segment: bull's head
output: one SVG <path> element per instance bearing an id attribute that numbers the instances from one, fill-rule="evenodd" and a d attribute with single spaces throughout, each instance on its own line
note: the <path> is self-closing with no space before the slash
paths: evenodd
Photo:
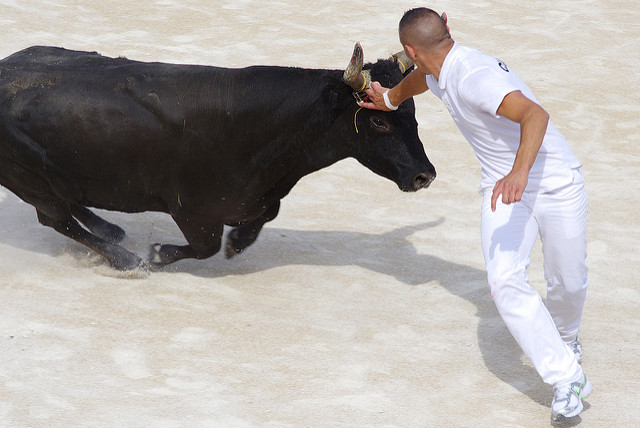
<path id="1" fill-rule="evenodd" d="M 357 108 L 355 104 L 353 121 L 358 146 L 353 155 L 359 162 L 374 172 L 393 181 L 404 191 L 414 191 L 428 187 L 436 175 L 435 169 L 426 156 L 423 145 L 418 136 L 418 126 L 415 116 L 415 106 L 412 98 L 402 104 L 397 111 L 387 112 Z M 378 81 L 385 87 L 391 88 L 399 83 L 413 68 L 413 63 L 402 50 L 387 60 L 380 60 L 373 64 L 363 65 L 363 53 L 361 45 L 357 42 L 350 62 L 343 74 L 343 81 L 354 90 L 354 95 L 361 94 L 370 87 L 372 81 Z"/>

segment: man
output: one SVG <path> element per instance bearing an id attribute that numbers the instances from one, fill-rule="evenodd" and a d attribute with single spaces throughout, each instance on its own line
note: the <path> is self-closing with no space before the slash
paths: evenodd
<path id="1" fill-rule="evenodd" d="M 591 393 L 592 387 L 580 366 L 582 351 L 578 336 L 587 287 L 586 244 L 587 198 L 579 163 L 563 137 L 549 121 L 549 115 L 537 102 L 530 90 L 505 63 L 454 42 L 450 36 L 446 14 L 440 16 L 431 9 L 417 8 L 406 12 L 399 24 L 399 37 L 406 53 L 418 67 L 393 89 L 384 88 L 375 81 L 367 91 L 370 101 L 360 103 L 361 107 L 383 110 L 393 110 L 406 99 L 431 89 L 444 103 L 461 132 L 472 146 L 481 165 L 482 221 L 481 239 L 491 293 L 500 314 L 513 336 L 545 382 L 553 386 L 552 419 L 556 420 L 576 416 L 583 410 L 582 399 Z M 541 237 L 547 292 L 546 306 L 536 291 L 528 284 L 527 271 L 530 254 L 538 233 Z"/>

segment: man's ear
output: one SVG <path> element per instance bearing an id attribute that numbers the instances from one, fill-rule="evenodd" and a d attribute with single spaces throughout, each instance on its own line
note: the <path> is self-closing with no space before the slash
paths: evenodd
<path id="1" fill-rule="evenodd" d="M 414 62 L 417 56 L 415 50 L 411 45 L 407 44 L 408 45 L 404 45 L 405 52 L 409 57 Z"/>
<path id="2" fill-rule="evenodd" d="M 445 25 L 448 31 L 450 32 L 448 24 L 448 18 L 446 12 L 443 12 L 441 16 L 441 18 Z"/>

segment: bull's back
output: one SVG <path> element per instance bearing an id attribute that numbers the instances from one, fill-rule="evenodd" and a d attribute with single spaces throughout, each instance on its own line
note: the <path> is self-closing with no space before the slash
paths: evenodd
<path id="1" fill-rule="evenodd" d="M 245 180 L 255 180 L 254 166 L 264 172 L 277 148 L 266 148 L 266 141 L 286 140 L 291 138 L 279 123 L 274 106 L 282 106 L 294 80 L 309 79 L 305 71 L 271 67 L 239 69 L 138 62 L 122 58 L 108 58 L 95 53 L 72 51 L 59 48 L 32 47 L 0 61 L 0 113 L 14 130 L 45 151 L 51 162 L 59 167 L 75 185 L 81 188 L 88 205 L 124 211 L 165 210 L 166 201 L 182 189 L 206 189 L 211 193 L 247 188 Z M 299 97 L 299 105 L 291 105 L 292 111 L 307 115 L 306 104 L 318 94 L 309 93 L 308 97 Z M 264 186 L 270 186 L 269 177 L 264 177 Z"/>
<path id="2" fill-rule="evenodd" d="M 182 135 L 180 103 L 177 97 L 164 93 L 164 105 L 157 93 L 145 90 L 143 81 L 156 75 L 165 76 L 174 75 L 179 71 L 177 66 L 138 63 L 121 58 L 107 58 L 94 53 L 70 51 L 58 48 L 34 47 L 20 52 L 0 61 L 0 109 L 3 121 L 3 139 L 11 138 L 23 145 L 34 145 L 42 149 L 50 161 L 64 172 L 66 179 L 82 189 L 85 204 L 124 211 L 165 210 L 162 194 L 171 184 L 171 174 L 179 167 L 180 153 L 177 147 Z M 159 92 L 172 90 L 170 84 L 162 85 L 154 83 Z M 39 165 L 28 165 L 36 173 Z"/>

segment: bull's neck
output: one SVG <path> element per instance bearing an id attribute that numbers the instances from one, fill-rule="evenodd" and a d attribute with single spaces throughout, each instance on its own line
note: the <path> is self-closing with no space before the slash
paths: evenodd
<path id="1" fill-rule="evenodd" d="M 302 177 L 350 156 L 344 143 L 347 136 L 341 130 L 347 122 L 353 123 L 353 111 L 348 121 L 331 111 L 333 107 L 329 83 L 341 79 L 341 73 L 328 70 L 312 70 L 270 67 L 252 67 L 245 69 L 216 69 L 182 92 L 185 98 L 199 100 L 195 104 L 185 107 L 184 123 L 178 124 L 188 132 L 193 132 L 201 137 L 202 144 L 198 150 L 201 160 L 220 169 L 238 171 L 234 174 L 238 183 L 246 182 L 248 188 L 262 188 L 277 182 L 285 187 L 292 186 Z M 217 179 L 217 171 L 210 169 L 211 179 Z M 349 106 L 355 104 L 351 98 Z"/>
<path id="2" fill-rule="evenodd" d="M 333 164 L 349 155 L 340 140 L 345 137 L 335 130 L 336 119 L 332 119 L 332 110 L 329 82 L 341 79 L 341 73 L 337 71 L 274 67 L 251 67 L 246 69 L 225 71 L 225 80 L 234 80 L 231 88 L 223 94 L 220 89 L 220 78 L 211 80 L 208 90 L 213 96 L 208 115 L 226 126 L 226 130 L 219 126 L 214 132 L 216 138 L 223 134 L 241 148 L 251 154 L 258 164 L 266 168 L 284 164 L 304 175 Z M 229 76 L 234 72 L 238 73 L 237 77 Z"/>

